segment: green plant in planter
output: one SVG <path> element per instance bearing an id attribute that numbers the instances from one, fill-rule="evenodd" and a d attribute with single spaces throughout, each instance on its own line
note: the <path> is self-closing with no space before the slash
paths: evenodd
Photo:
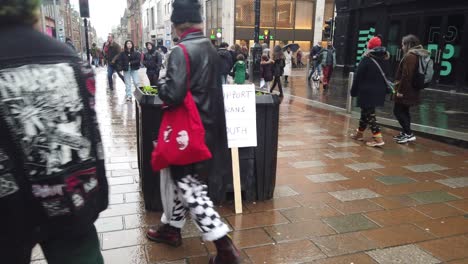
<path id="1" fill-rule="evenodd" d="M 143 93 L 153 95 L 157 95 L 158 93 L 158 89 L 154 87 L 150 86 L 143 86 L 142 89 Z"/>
<path id="2" fill-rule="evenodd" d="M 269 95 L 270 93 L 269 92 L 257 91 L 256 90 L 256 95 Z"/>

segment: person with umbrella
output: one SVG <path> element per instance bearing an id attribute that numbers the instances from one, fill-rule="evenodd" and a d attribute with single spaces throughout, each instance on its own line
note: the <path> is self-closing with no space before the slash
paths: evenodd
<path id="1" fill-rule="evenodd" d="M 284 51 L 285 64 L 284 71 L 284 75 L 285 83 L 288 83 L 288 78 L 291 74 L 292 70 L 292 52 L 290 47 L 287 47 L 285 53 Z"/>

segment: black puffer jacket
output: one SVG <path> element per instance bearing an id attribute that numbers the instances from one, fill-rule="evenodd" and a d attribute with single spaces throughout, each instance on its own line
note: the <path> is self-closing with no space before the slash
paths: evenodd
<path id="1" fill-rule="evenodd" d="M 224 75 L 228 75 L 230 72 L 232 68 L 233 63 L 233 59 L 231 54 L 228 50 L 224 48 L 220 48 L 218 51 L 218 55 L 220 56 L 220 74 Z"/>
<path id="2" fill-rule="evenodd" d="M 228 154 L 226 128 L 223 95 L 221 81 L 219 77 L 219 66 L 220 60 L 216 50 L 208 39 L 204 37 L 201 31 L 196 31 L 180 37 L 180 42 L 186 46 L 189 56 L 191 73 L 190 88 L 195 102 L 199 111 L 202 122 L 206 131 L 205 141 L 212 154 L 213 158 L 209 161 L 198 163 L 193 166 L 171 167 L 173 176 L 180 177 L 195 167 L 196 171 L 202 179 L 206 179 L 210 177 L 209 191 L 218 193 L 224 190 L 229 181 L 225 183 L 222 182 L 230 177 L 231 169 Z M 187 92 L 187 80 L 186 63 L 182 49 L 176 46 L 171 51 L 168 61 L 167 76 L 160 81 L 159 97 L 166 103 L 172 106 L 180 105 L 183 101 Z"/>
<path id="3" fill-rule="evenodd" d="M 147 51 L 144 55 L 143 65 L 147 68 L 147 73 L 157 73 L 160 71 L 162 64 L 162 56 L 156 51 L 154 47 L 152 47 L 152 49 Z M 149 44 L 153 45 L 151 43 L 147 43 L 147 48 Z"/>
<path id="4" fill-rule="evenodd" d="M 65 45 L 29 27 L 23 26 L 0 27 L 0 42 L 10 48 L 0 50 L 0 235 L 0 249 L 6 242 L 9 246 L 22 244 L 22 240 L 42 235 L 74 237 L 88 231 L 85 227 L 90 227 L 99 215 L 108 206 L 108 187 L 105 172 L 103 150 L 94 107 L 95 80 L 93 70 Z M 34 48 L 29 47 L 34 42 Z"/>
<path id="5" fill-rule="evenodd" d="M 385 98 L 387 91 L 387 85 L 377 65 L 372 61 L 371 57 L 379 64 L 386 76 L 388 76 L 389 68 L 388 54 L 385 48 L 379 47 L 365 54 L 358 66 L 354 80 L 352 85 L 351 94 L 352 97 L 357 97 L 357 106 L 362 108 L 371 107 L 378 107 L 384 105 Z"/>
<path id="6" fill-rule="evenodd" d="M 130 69 L 135 71 L 139 69 L 140 68 L 141 56 L 139 52 L 133 51 L 127 52 L 129 51 L 124 51 L 119 54 L 119 56 L 117 62 L 119 66 L 119 70 L 128 71 L 130 65 Z"/>

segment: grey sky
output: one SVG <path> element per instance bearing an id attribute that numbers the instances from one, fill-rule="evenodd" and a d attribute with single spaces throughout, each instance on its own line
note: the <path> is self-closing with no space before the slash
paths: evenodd
<path id="1" fill-rule="evenodd" d="M 90 10 L 90 19 L 93 26 L 96 30 L 99 37 L 106 39 L 107 35 L 113 27 L 118 26 L 120 22 L 120 19 L 124 13 L 126 6 L 126 0 L 89 0 Z M 73 6 L 75 10 L 79 11 L 79 0 L 70 0 L 71 5 Z"/>

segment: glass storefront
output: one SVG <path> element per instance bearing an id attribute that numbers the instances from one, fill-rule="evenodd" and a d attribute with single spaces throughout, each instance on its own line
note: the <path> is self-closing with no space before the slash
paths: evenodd
<path id="1" fill-rule="evenodd" d="M 308 52 L 312 44 L 314 32 L 314 24 L 315 0 L 261 0 L 261 6 L 260 33 L 267 29 L 270 31 L 271 39 L 269 43 L 271 48 L 277 45 L 283 45 L 287 43 L 298 43 L 303 52 Z M 240 44 L 244 44 L 249 47 L 253 46 L 254 25 L 255 21 L 254 4 L 254 0 L 236 0 L 235 29 L 235 35 L 236 43 Z M 334 12 L 334 0 L 326 0 L 326 5 L 325 12 Z M 260 37 L 260 44 L 265 43 Z M 329 7 L 331 2 L 331 10 Z"/>

